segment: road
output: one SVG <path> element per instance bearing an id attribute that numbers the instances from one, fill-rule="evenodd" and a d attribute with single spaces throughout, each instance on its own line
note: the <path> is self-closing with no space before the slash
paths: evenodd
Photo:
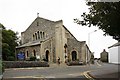
<path id="1" fill-rule="evenodd" d="M 55 67 L 57 66 L 49 67 L 45 67 L 29 68 L 20 68 L 6 69 L 3 75 L 3 80 L 20 80 L 18 79 L 27 80 L 25 79 L 29 80 L 27 79 L 32 80 L 39 80 L 40 78 L 44 80 L 44 77 L 45 78 L 50 80 L 50 79 L 54 80 L 54 79 L 58 80 L 59 79 L 65 80 L 69 79 L 70 80 L 75 79 L 75 80 L 79 79 L 77 80 L 82 79 L 87 80 L 89 79 L 89 75 L 88 77 L 87 74 L 88 72 L 94 75 L 92 76 L 95 77 L 96 77 L 96 74 L 98 78 L 98 75 L 97 74 L 99 73 L 99 75 L 101 70 L 102 72 L 106 70 L 107 72 L 111 72 L 116 71 L 118 70 L 118 66 L 117 65 L 109 64 L 103 64 L 105 63 L 99 64 L 95 62 L 95 65 L 89 65 L 73 66 L 59 66 Z M 96 71 L 97 71 L 99 72 L 95 72 Z M 107 71 L 108 70 L 110 71 Z M 101 75 L 102 77 L 102 74 Z"/>

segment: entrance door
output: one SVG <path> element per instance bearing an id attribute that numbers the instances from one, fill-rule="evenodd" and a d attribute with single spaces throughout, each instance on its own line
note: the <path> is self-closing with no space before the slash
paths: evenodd
<path id="1" fill-rule="evenodd" d="M 72 61 L 78 60 L 77 59 L 77 52 L 76 51 L 72 51 Z"/>
<path id="2" fill-rule="evenodd" d="M 46 54 L 46 60 L 48 63 L 49 59 L 49 51 L 47 49 Z"/>

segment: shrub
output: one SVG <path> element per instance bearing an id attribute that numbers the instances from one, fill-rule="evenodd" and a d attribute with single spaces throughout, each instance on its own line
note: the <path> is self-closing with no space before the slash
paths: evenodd
<path id="1" fill-rule="evenodd" d="M 30 61 L 35 61 L 36 59 L 35 55 L 34 57 L 33 55 L 31 58 L 30 56 Z"/>
<path id="2" fill-rule="evenodd" d="M 67 63 L 68 66 L 77 65 L 83 65 L 84 63 L 80 61 L 71 61 Z"/>
<path id="3" fill-rule="evenodd" d="M 0 59 L 0 75 L 1 75 L 3 71 L 4 73 L 4 66 L 2 61 Z"/>
<path id="4" fill-rule="evenodd" d="M 20 68 L 33 67 L 49 67 L 49 64 L 47 62 L 33 61 L 3 61 L 5 69 L 6 68 Z"/>
<path id="5" fill-rule="evenodd" d="M 0 76 L 2 73 L 2 61 L 0 59 Z"/>
<path id="6" fill-rule="evenodd" d="M 16 59 L 12 56 L 9 56 L 8 59 L 10 61 L 14 61 Z"/>

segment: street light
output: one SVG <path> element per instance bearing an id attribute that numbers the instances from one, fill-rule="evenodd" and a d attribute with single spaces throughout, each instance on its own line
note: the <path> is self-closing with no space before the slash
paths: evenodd
<path id="1" fill-rule="evenodd" d="M 88 33 L 88 45 L 90 48 L 90 34 L 96 32 L 98 30 L 94 30 L 94 31 Z"/>

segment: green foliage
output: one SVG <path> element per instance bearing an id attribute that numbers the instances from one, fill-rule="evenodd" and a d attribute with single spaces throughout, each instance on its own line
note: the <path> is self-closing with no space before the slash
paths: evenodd
<path id="1" fill-rule="evenodd" d="M 106 3 L 102 2 L 95 2 L 97 3 L 93 2 L 86 3 L 88 4 L 86 5 L 90 6 L 89 11 L 89 13 L 88 14 L 84 12 L 83 15 L 80 16 L 84 19 L 81 21 L 78 19 L 74 19 L 75 23 L 82 25 L 88 26 L 91 27 L 91 25 L 96 26 L 100 29 L 104 31 L 102 32 L 105 32 L 105 35 L 108 35 L 113 36 L 114 39 L 119 40 L 120 40 L 120 26 L 119 28 L 120 24 L 120 2 L 104 2 Z"/>
<path id="2" fill-rule="evenodd" d="M 1 29 L 5 29 L 5 28 L 0 22 L 0 27 Z"/>
<path id="3" fill-rule="evenodd" d="M 30 56 L 30 61 L 35 61 L 36 59 L 35 55 L 34 57 L 33 55 L 31 58 Z"/>
<path id="4" fill-rule="evenodd" d="M 13 56 L 9 56 L 8 59 L 10 61 L 14 61 L 15 59 L 15 57 Z"/>
<path id="5" fill-rule="evenodd" d="M 17 33 L 16 33 L 13 31 L 9 29 L 8 31 L 4 26 L 0 24 L 0 26 L 2 29 L 2 59 L 5 60 L 11 60 L 15 59 L 15 48 L 18 44 L 17 45 L 17 41 L 18 37 L 17 39 Z"/>
<path id="6" fill-rule="evenodd" d="M 0 59 L 0 76 L 2 73 L 2 61 Z"/>
<path id="7" fill-rule="evenodd" d="M 4 66 L 2 60 L 0 60 L 0 75 L 1 75 L 3 71 L 4 73 Z"/>

